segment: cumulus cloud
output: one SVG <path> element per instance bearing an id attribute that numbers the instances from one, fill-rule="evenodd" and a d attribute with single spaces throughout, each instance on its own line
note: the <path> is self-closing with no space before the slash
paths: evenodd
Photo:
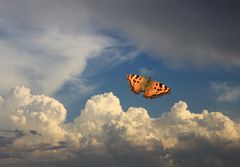
<path id="1" fill-rule="evenodd" d="M 0 164 L 6 166 L 40 166 L 43 161 L 45 166 L 83 166 L 87 165 L 94 166 L 144 166 L 148 165 L 153 166 L 175 167 L 200 166 L 235 166 L 240 163 L 238 156 L 240 152 L 240 125 L 236 123 L 220 112 L 209 112 L 206 110 L 199 114 L 191 112 L 188 108 L 186 102 L 182 101 L 176 102 L 172 107 L 170 111 L 162 114 L 159 118 L 153 118 L 149 117 L 148 113 L 144 108 L 130 107 L 127 111 L 123 111 L 119 99 L 111 92 L 93 96 L 86 103 L 79 116 L 72 122 L 65 122 L 67 112 L 63 105 L 55 99 L 42 95 L 32 95 L 29 89 L 24 87 L 15 87 L 5 95 L 0 98 Z"/>
<path id="2" fill-rule="evenodd" d="M 218 95 L 217 99 L 220 101 L 225 101 L 229 102 L 238 100 L 239 98 L 240 100 L 240 87 L 238 86 L 231 86 L 227 83 L 225 82 L 221 83 L 219 82 L 215 82 L 213 83 L 212 84 L 212 89 L 218 93 Z"/>

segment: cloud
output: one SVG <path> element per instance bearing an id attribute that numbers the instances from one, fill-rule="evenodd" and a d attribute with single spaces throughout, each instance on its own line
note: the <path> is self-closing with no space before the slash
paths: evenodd
<path id="1" fill-rule="evenodd" d="M 19 37 L 23 39 L 18 39 L 0 40 L 1 44 L 0 49 L 2 52 L 0 67 L 1 71 L 4 71 L 1 76 L 5 79 L 1 83 L 1 92 L 16 84 L 24 84 L 33 87 L 35 91 L 42 92 L 49 94 L 53 93 L 63 85 L 65 81 L 69 80 L 73 77 L 76 77 L 82 73 L 86 66 L 87 60 L 98 56 L 105 47 L 110 45 L 110 40 L 104 37 L 84 34 L 70 34 L 57 31 L 50 31 L 52 30 L 38 33 L 30 37 Z M 20 40 L 19 43 L 23 40 L 23 44 L 15 44 L 14 40 Z"/>
<path id="2" fill-rule="evenodd" d="M 74 5 L 74 3 L 66 3 L 63 1 L 31 1 L 25 0 L 20 3 L 16 1 L 1 1 L 0 10 L 0 49 L 1 53 L 0 60 L 0 74 L 3 79 L 0 85 L 0 92 L 4 94 L 8 90 L 16 85 L 25 85 L 32 88 L 34 92 L 40 92 L 48 95 L 52 95 L 62 88 L 66 83 L 74 78 L 80 79 L 81 87 L 84 87 L 86 91 L 94 89 L 95 85 L 88 87 L 81 77 L 88 63 L 99 57 L 104 57 L 105 53 L 109 52 L 109 57 L 116 62 L 123 62 L 129 59 L 129 55 L 123 53 L 119 54 L 118 42 L 111 37 L 100 32 L 98 27 L 92 25 L 90 16 L 84 5 Z M 101 68 L 113 63 L 107 61 L 108 59 L 103 59 Z"/>
<path id="3" fill-rule="evenodd" d="M 118 2 L 119 1 L 106 0 L 99 2 L 95 0 L 91 0 L 89 1 L 84 1 L 89 13 L 104 27 L 113 27 L 124 32 L 138 43 L 140 48 L 163 60 L 167 64 L 171 67 L 184 67 L 191 65 L 201 67 L 212 65 L 218 65 L 227 68 L 240 65 L 240 51 L 238 46 L 239 40 L 239 34 L 238 32 L 240 25 L 238 21 L 239 12 L 238 8 L 240 3 L 231 1 L 227 2 L 222 0 L 217 2 L 209 1 L 192 2 L 187 0 L 183 2 L 179 3 L 176 1 L 167 1 L 163 0 L 159 1 L 135 0 L 129 1 L 125 0 Z"/>
<path id="4" fill-rule="evenodd" d="M 229 8 L 225 8 L 223 1 L 219 1 L 217 5 L 210 2 L 201 2 L 195 3 L 189 2 L 179 3 L 161 1 L 152 3 L 143 0 L 139 1 L 124 1 L 118 2 L 105 0 L 100 3 L 92 0 L 88 1 L 77 1 L 73 0 L 68 2 L 52 0 L 53 1 L 34 1 L 24 0 L 20 2 L 2 0 L 0 7 L 0 68 L 2 79 L 0 85 L 0 92 L 4 94 L 8 90 L 16 85 L 25 85 L 32 88 L 32 91 L 49 95 L 53 94 L 60 89 L 70 80 L 75 77 L 80 78 L 82 87 L 85 87 L 87 91 L 94 89 L 95 85 L 88 87 L 83 82 L 81 77 L 89 62 L 95 62 L 94 65 L 100 65 L 89 72 L 96 71 L 100 69 L 113 66 L 133 58 L 142 50 L 150 53 L 154 56 L 163 60 L 172 67 L 183 66 L 190 64 L 201 66 L 212 64 L 218 64 L 225 67 L 239 66 L 240 62 L 239 55 L 239 50 L 237 44 L 239 38 L 237 34 L 239 28 L 238 19 L 238 8 L 228 3 Z M 114 40 L 112 31 L 127 35 L 123 41 Z M 135 46 L 137 43 L 138 47 L 130 48 L 127 46 Z"/>
<path id="5" fill-rule="evenodd" d="M 28 88 L 16 86 L 5 95 L 0 98 L 0 126 L 1 130 L 0 135 L 0 164 L 4 166 L 40 166 L 43 161 L 45 166 L 83 166 L 87 165 L 92 166 L 144 166 L 148 165 L 153 166 L 175 167 L 202 166 L 235 166 L 240 163 L 238 156 L 240 152 L 240 128 L 239 124 L 233 121 L 228 117 L 219 112 L 209 112 L 206 110 L 199 114 L 191 112 L 188 108 L 186 102 L 180 101 L 174 104 L 169 112 L 164 113 L 158 118 L 153 118 L 149 117 L 148 113 L 144 108 L 136 107 L 130 107 L 125 113 L 122 109 L 119 99 L 111 92 L 93 96 L 86 103 L 79 116 L 72 122 L 66 122 L 67 111 L 61 103 L 54 99 L 43 95 L 32 95 Z"/>
<path id="6" fill-rule="evenodd" d="M 239 99 L 240 99 L 240 87 L 238 86 L 229 86 L 229 84 L 225 82 L 221 83 L 217 82 L 213 83 L 212 84 L 212 89 L 218 93 L 218 95 L 217 99 L 220 101 L 224 101 L 228 102 L 235 101 Z"/>
<path id="7" fill-rule="evenodd" d="M 151 68 L 147 68 L 143 67 L 139 69 L 140 74 L 144 76 L 150 76 L 154 74 L 154 72 Z"/>

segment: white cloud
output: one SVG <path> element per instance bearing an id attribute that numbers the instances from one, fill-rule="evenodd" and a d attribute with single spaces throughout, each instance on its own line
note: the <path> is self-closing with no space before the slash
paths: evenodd
<path id="1" fill-rule="evenodd" d="M 2 1 L 0 7 L 0 50 L 1 54 L 0 59 L 0 76 L 1 74 L 0 92 L 4 94 L 8 90 L 16 85 L 25 85 L 31 88 L 35 92 L 40 92 L 49 95 L 54 93 L 58 90 L 68 81 L 75 77 L 80 79 L 81 85 L 86 90 L 92 90 L 97 85 L 88 86 L 82 82 L 82 74 L 86 67 L 88 62 L 100 57 L 104 57 L 105 52 L 109 52 L 109 57 L 102 62 L 102 67 L 114 64 L 109 59 L 119 63 L 128 60 L 134 52 L 123 54 L 119 53 L 118 42 L 112 38 L 100 32 L 97 25 L 93 25 L 91 17 L 83 4 L 79 5 L 69 4 L 62 1 L 31 1 L 25 0 L 20 3 L 16 1 Z"/>
<path id="2" fill-rule="evenodd" d="M 16 39 L 21 43 L 23 39 L 23 44 L 16 44 L 11 40 L 6 41 L 2 39 L 0 48 L 2 55 L 0 58 L 0 68 L 2 72 L 1 75 L 3 79 L 1 83 L 1 92 L 16 84 L 25 84 L 35 89 L 35 91 L 42 92 L 46 94 L 50 94 L 54 92 L 62 86 L 64 82 L 70 79 L 74 76 L 78 76 L 82 73 L 86 66 L 88 59 L 98 56 L 104 48 L 110 45 L 110 40 L 106 37 L 88 34 L 70 34 L 57 31 L 45 31 L 30 37 L 29 38 L 25 37 L 22 39 Z"/>
<path id="3" fill-rule="evenodd" d="M 193 113 L 189 110 L 186 102 L 180 101 L 174 104 L 169 112 L 163 114 L 158 118 L 150 118 L 147 111 L 143 108 L 130 107 L 125 113 L 122 109 L 119 99 L 110 92 L 94 96 L 87 101 L 79 116 L 72 122 L 65 122 L 67 112 L 63 105 L 56 100 L 43 95 L 32 95 L 29 89 L 24 87 L 15 87 L 7 95 L 0 97 L 0 151 L 1 165 L 26 166 L 38 166 L 40 161 L 44 160 L 46 166 L 58 165 L 63 166 L 77 166 L 86 164 L 104 166 L 144 166 L 148 163 L 155 166 L 177 167 L 180 166 L 194 166 L 235 166 L 231 163 L 239 163 L 237 156 L 240 151 L 240 125 L 236 123 L 226 116 L 219 112 L 209 112 L 206 110 L 199 114 Z"/>
<path id="4" fill-rule="evenodd" d="M 41 143 L 46 141 L 51 142 L 57 141 L 63 138 L 64 134 L 64 130 L 60 126 L 61 123 L 63 123 L 66 117 L 66 111 L 63 105 L 56 100 L 43 95 L 31 95 L 29 89 L 24 87 L 15 87 L 6 95 L 2 98 L 1 107 L 1 129 L 5 129 L 12 130 L 16 129 L 25 130 L 34 130 L 41 134 L 41 141 L 28 139 L 28 136 L 25 137 L 31 142 L 26 145 L 40 142 Z M 25 139 L 20 139 L 15 142 L 18 143 L 24 144 Z"/>
<path id="5" fill-rule="evenodd" d="M 217 100 L 218 99 L 220 101 L 229 101 L 227 102 L 235 101 L 239 99 L 240 99 L 240 87 L 238 86 L 229 86 L 229 84 L 225 82 L 221 83 L 217 82 L 213 83 L 212 84 L 212 89 L 216 91 L 218 94 Z"/>

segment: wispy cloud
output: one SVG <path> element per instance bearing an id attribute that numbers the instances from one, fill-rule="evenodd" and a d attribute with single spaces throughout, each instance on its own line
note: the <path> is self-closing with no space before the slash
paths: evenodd
<path id="1" fill-rule="evenodd" d="M 32 88 L 33 92 L 41 92 L 48 95 L 53 94 L 62 87 L 65 83 L 73 78 L 82 79 L 81 76 L 89 62 L 93 61 L 99 57 L 104 57 L 100 60 L 102 64 L 101 68 L 115 64 L 122 63 L 135 56 L 134 51 L 126 53 L 120 52 L 119 43 L 111 37 L 98 31 L 98 27 L 92 25 L 88 11 L 84 8 L 84 4 L 78 5 L 70 4 L 66 6 L 63 2 L 53 1 L 50 2 L 46 1 L 42 2 L 32 1 L 22 1 L 22 3 L 3 1 L 0 6 L 0 49 L 1 53 L 0 60 L 0 74 L 3 79 L 0 84 L 0 92 L 5 93 L 9 89 L 15 85 L 26 85 Z M 82 93 L 88 88 L 81 82 Z M 106 53 L 109 53 L 106 59 Z M 51 9 L 47 7 L 52 6 Z"/>
<path id="2" fill-rule="evenodd" d="M 65 123 L 67 112 L 63 105 L 55 99 L 42 95 L 32 95 L 29 89 L 24 87 L 14 87 L 7 95 L 2 97 L 0 103 L 0 127 L 10 127 L 14 130 L 7 132 L 12 135 L 11 142 L 6 142 L 6 135 L 0 139 L 2 146 L 0 146 L 0 164 L 4 166 L 10 165 L 17 166 L 38 166 L 40 162 L 44 160 L 44 166 L 77 166 L 85 164 L 93 166 L 144 166 L 151 164 L 151 166 L 175 167 L 206 166 L 233 166 L 240 163 L 237 155 L 240 153 L 240 132 L 239 125 L 220 112 L 209 112 L 206 110 L 199 114 L 193 113 L 189 110 L 186 102 L 180 101 L 174 104 L 170 110 L 158 118 L 150 118 L 147 111 L 143 108 L 130 107 L 126 112 L 123 111 L 119 99 L 115 96 L 111 92 L 93 96 L 87 101 L 85 107 L 81 110 L 81 114 L 72 122 Z M 26 131 L 26 129 L 31 129 L 31 131 Z M 20 129 L 15 132 L 14 129 Z"/>
<path id="3" fill-rule="evenodd" d="M 228 83 L 224 82 L 215 82 L 211 84 L 213 90 L 218 94 L 217 99 L 220 101 L 229 101 L 227 102 L 235 101 L 240 99 L 240 86 L 230 86 Z"/>
<path id="4" fill-rule="evenodd" d="M 28 38 L 23 36 L 22 39 L 15 39 L 22 41 L 23 39 L 23 44 L 14 44 L 13 39 L 5 40 L 1 40 L 2 44 L 0 48 L 2 52 L 0 67 L 2 72 L 1 75 L 4 78 L 0 85 L 2 90 L 6 90 L 10 86 L 17 84 L 22 84 L 27 85 L 35 89 L 35 91 L 40 91 L 49 94 L 55 92 L 58 88 L 62 86 L 64 82 L 74 76 L 77 76 L 81 74 L 86 66 L 87 60 L 94 57 L 98 56 L 104 48 L 110 45 L 110 41 L 105 37 L 82 34 L 74 34 L 76 35 L 55 31 L 44 31 Z"/>
<path id="5" fill-rule="evenodd" d="M 144 76 L 152 76 L 154 73 L 154 71 L 150 68 L 143 67 L 139 69 L 140 74 Z"/>

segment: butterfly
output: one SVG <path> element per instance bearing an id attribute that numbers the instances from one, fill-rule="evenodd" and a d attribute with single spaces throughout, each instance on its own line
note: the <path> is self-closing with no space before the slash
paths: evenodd
<path id="1" fill-rule="evenodd" d="M 143 92 L 143 97 L 148 98 L 156 98 L 163 95 L 171 93 L 171 91 L 169 87 L 159 82 L 153 81 L 152 81 L 150 77 L 148 78 L 142 76 L 130 74 L 126 76 L 128 77 L 127 78 L 132 91 L 136 94 L 138 94 L 141 92 Z"/>

